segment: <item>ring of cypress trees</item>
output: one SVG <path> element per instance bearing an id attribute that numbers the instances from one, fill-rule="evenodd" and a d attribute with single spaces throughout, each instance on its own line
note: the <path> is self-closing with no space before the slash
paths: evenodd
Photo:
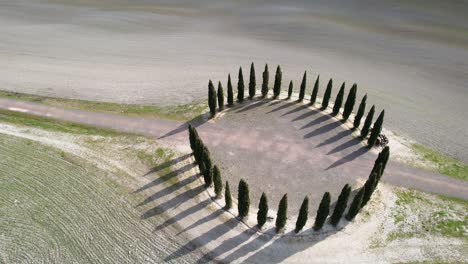
<path id="1" fill-rule="evenodd" d="M 227 90 L 228 95 L 227 100 L 228 106 L 232 106 L 234 102 L 234 97 L 232 84 L 231 79 L 230 73 L 228 76 L 228 81 L 227 85 L 228 91 Z"/>
<path id="2" fill-rule="evenodd" d="M 262 84 L 262 89 L 261 94 L 262 92 L 262 97 L 266 97 L 268 93 L 269 88 L 268 87 L 269 77 L 268 64 L 265 64 L 265 68 L 263 73 L 262 76 L 263 77 Z"/>
<path id="3" fill-rule="evenodd" d="M 265 193 L 262 193 L 259 204 L 259 209 L 257 213 L 257 221 L 258 227 L 261 229 L 263 227 L 267 220 L 268 210 L 268 201 L 267 197 Z"/>
<path id="4" fill-rule="evenodd" d="M 323 226 L 329 214 L 331 197 L 329 192 L 325 192 L 320 203 L 319 207 L 317 211 L 315 222 L 313 228 L 316 231 L 320 230 Z"/>
<path id="5" fill-rule="evenodd" d="M 274 93 L 274 99 L 277 99 L 280 94 L 281 90 L 282 76 L 281 68 L 280 65 L 278 65 L 276 71 L 274 85 L 273 91 Z"/>
<path id="6" fill-rule="evenodd" d="M 338 114 L 342 105 L 344 95 L 345 83 L 344 81 L 339 91 L 335 100 L 335 102 L 333 108 L 332 115 L 335 116 Z"/>
<path id="7" fill-rule="evenodd" d="M 238 78 L 238 84 L 237 88 L 238 92 L 237 97 L 238 101 L 241 102 L 244 100 L 244 88 L 245 90 L 243 75 L 241 66 L 239 69 Z"/>
<path id="8" fill-rule="evenodd" d="M 219 82 L 218 85 L 217 95 L 218 103 L 218 107 L 221 112 L 224 108 L 224 93 L 223 88 L 221 82 Z"/>
<path id="9" fill-rule="evenodd" d="M 306 85 L 307 76 L 307 72 L 305 70 L 303 77 L 300 88 L 299 98 L 298 101 L 303 101 L 305 95 Z"/>
<path id="10" fill-rule="evenodd" d="M 372 130 L 371 129 L 371 134 L 368 140 L 368 148 L 372 148 L 375 144 L 380 134 L 382 129 L 383 121 L 385 113 L 385 110 L 382 110 L 382 111 L 374 124 Z"/>
<path id="11" fill-rule="evenodd" d="M 209 80 L 208 89 L 208 103 L 211 115 L 213 118 L 216 114 L 216 99 L 217 101 L 216 95 L 216 91 L 211 80 Z"/>
<path id="12" fill-rule="evenodd" d="M 213 178 L 214 190 L 217 198 L 221 197 L 222 192 L 223 188 L 223 182 L 222 184 L 221 174 L 219 168 L 215 165 L 213 168 Z"/>
<path id="13" fill-rule="evenodd" d="M 314 86 L 311 96 L 310 100 L 310 104 L 313 105 L 315 104 L 318 93 L 319 87 L 319 81 L 320 75 L 318 75 L 316 80 Z"/>
<path id="14" fill-rule="evenodd" d="M 330 98 L 331 97 L 332 89 L 332 85 L 333 81 L 334 80 L 330 79 L 327 85 L 327 86 L 322 103 L 322 105 L 321 109 L 324 110 L 328 107 Z"/>
<path id="15" fill-rule="evenodd" d="M 287 219 L 287 209 L 288 207 L 287 194 L 285 194 L 280 201 L 277 214 L 276 221 L 276 231 L 279 232 L 285 227 Z"/>
<path id="16" fill-rule="evenodd" d="M 232 208 L 232 198 L 229 183 L 230 182 L 226 181 L 225 194 L 224 193 L 225 199 L 225 210 L 228 210 Z"/>
<path id="17" fill-rule="evenodd" d="M 360 134 L 361 138 L 364 139 L 366 138 L 369 132 L 371 124 L 372 124 L 374 112 L 375 112 L 375 106 L 373 105 L 370 110 L 367 116 L 366 117 L 363 127 Z"/>
<path id="18" fill-rule="evenodd" d="M 289 84 L 288 93 L 288 95 L 287 99 L 290 99 L 293 91 L 293 84 L 292 79 Z"/>
<path id="19" fill-rule="evenodd" d="M 346 121 L 349 117 L 353 110 L 355 103 L 357 91 L 357 85 L 355 84 L 353 84 L 352 88 L 351 88 L 346 101 L 345 104 L 343 114 L 343 120 Z"/>
<path id="20" fill-rule="evenodd" d="M 348 212 L 345 217 L 348 221 L 352 221 L 359 212 L 361 208 L 361 205 L 364 193 L 364 188 L 361 188 L 358 193 L 354 197 L 349 209 Z"/>
<path id="21" fill-rule="evenodd" d="M 246 217 L 248 215 L 250 206 L 249 187 L 247 183 L 242 179 L 241 179 L 239 183 L 238 190 L 238 213 L 240 218 L 242 219 Z"/>
<path id="22" fill-rule="evenodd" d="M 364 114 L 366 106 L 367 94 L 362 98 L 362 99 L 360 104 L 356 115 L 353 123 L 354 129 L 356 129 L 360 126 L 361 120 Z"/>
<path id="23" fill-rule="evenodd" d="M 309 200 L 308 196 L 305 196 L 300 208 L 298 217 L 296 222 L 295 233 L 297 233 L 302 230 L 302 229 L 305 225 L 308 219 Z"/>
<path id="24" fill-rule="evenodd" d="M 250 71 L 249 88 L 249 99 L 251 99 L 255 96 L 256 90 L 256 80 L 254 64 L 252 61 Z"/>
<path id="25" fill-rule="evenodd" d="M 349 184 L 346 184 L 343 188 L 339 196 L 337 201 L 332 215 L 330 219 L 330 223 L 334 226 L 336 227 L 338 224 L 342 216 L 346 209 L 349 197 L 351 192 L 351 188 Z"/>

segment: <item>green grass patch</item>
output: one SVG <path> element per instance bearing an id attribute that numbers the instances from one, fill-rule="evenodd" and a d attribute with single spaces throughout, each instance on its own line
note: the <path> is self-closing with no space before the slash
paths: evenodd
<path id="1" fill-rule="evenodd" d="M 432 163 L 437 167 L 437 171 L 442 174 L 456 178 L 464 180 L 468 180 L 468 165 L 464 164 L 457 160 L 419 144 L 412 144 L 411 146 L 414 151 L 418 154 L 424 159 Z"/>
<path id="2" fill-rule="evenodd" d="M 46 105 L 70 109 L 74 109 L 119 114 L 130 116 L 149 117 L 164 119 L 177 120 L 183 121 L 190 120 L 206 112 L 207 104 L 204 100 L 195 102 L 188 104 L 168 106 L 139 105 L 137 104 L 122 104 L 107 102 L 98 102 L 83 100 L 51 97 L 5 91 L 0 90 L 0 97 L 24 101 L 39 103 Z"/>

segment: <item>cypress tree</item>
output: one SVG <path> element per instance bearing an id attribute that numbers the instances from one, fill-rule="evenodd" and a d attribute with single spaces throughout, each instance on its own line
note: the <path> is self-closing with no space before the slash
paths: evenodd
<path id="1" fill-rule="evenodd" d="M 268 93 L 269 88 L 268 87 L 269 77 L 268 64 L 265 64 L 265 68 L 262 77 L 263 77 L 262 86 L 262 97 L 266 97 Z"/>
<path id="2" fill-rule="evenodd" d="M 314 86 L 311 96 L 310 103 L 311 105 L 315 104 L 318 93 L 319 87 L 319 79 L 320 75 L 318 75 L 316 80 Z"/>
<path id="3" fill-rule="evenodd" d="M 262 193 L 262 195 L 260 199 L 259 208 L 257 215 L 257 223 L 259 228 L 261 229 L 266 222 L 267 221 L 268 209 L 268 201 L 267 197 L 265 193 Z"/>
<path id="4" fill-rule="evenodd" d="M 280 66 L 278 64 L 276 71 L 274 85 L 273 91 L 274 93 L 274 97 L 276 100 L 280 94 L 281 90 L 282 74 Z"/>
<path id="5" fill-rule="evenodd" d="M 305 95 L 306 85 L 307 73 L 305 70 L 303 77 L 300 88 L 299 99 L 298 101 L 303 101 Z"/>
<path id="6" fill-rule="evenodd" d="M 198 157 L 197 160 L 198 166 L 201 174 L 204 175 L 205 173 L 205 154 L 206 156 L 204 149 L 205 151 L 205 148 L 200 140 L 197 140 L 197 152 L 196 152 Z"/>
<path id="7" fill-rule="evenodd" d="M 332 79 L 330 79 L 327 86 L 322 103 L 322 110 L 324 110 L 328 107 L 329 103 L 329 100 L 331 96 L 332 88 Z"/>
<path id="8" fill-rule="evenodd" d="M 232 106 L 234 102 L 234 97 L 232 84 L 231 79 L 230 73 L 228 76 L 228 85 L 227 83 L 228 91 L 228 96 L 227 98 L 228 106 Z"/>
<path id="9" fill-rule="evenodd" d="M 218 85 L 217 95 L 218 99 L 218 106 L 220 111 L 222 111 L 224 107 L 224 93 L 223 88 L 221 82 L 219 82 Z"/>
<path id="10" fill-rule="evenodd" d="M 363 198 L 362 199 L 361 204 L 361 208 L 365 206 L 370 199 L 375 189 L 378 175 L 377 174 L 376 172 L 373 172 L 369 177 L 365 183 L 363 188 L 364 190 Z"/>
<path id="11" fill-rule="evenodd" d="M 238 101 L 241 102 L 244 100 L 244 83 L 242 69 L 240 66 L 239 70 L 238 79 L 238 84 L 237 88 L 238 92 L 237 97 Z"/>
<path id="12" fill-rule="evenodd" d="M 383 174 L 385 170 L 387 163 L 389 159 L 390 154 L 390 150 L 389 146 L 387 146 L 382 150 L 383 156 L 383 164 L 381 174 Z"/>
<path id="13" fill-rule="evenodd" d="M 221 174 L 219 168 L 215 165 L 213 169 L 213 176 L 214 190 L 216 195 L 216 199 L 220 197 L 222 193 L 223 187 L 221 176 Z"/>
<path id="14" fill-rule="evenodd" d="M 287 99 L 290 99 L 293 91 L 293 84 L 292 79 L 289 84 L 288 95 Z"/>
<path id="15" fill-rule="evenodd" d="M 228 180 L 227 182 L 226 180 L 225 196 L 225 210 L 228 210 L 232 208 L 232 198 L 230 189 Z"/>
<path id="16" fill-rule="evenodd" d="M 313 229 L 316 231 L 320 230 L 323 226 L 329 213 L 330 207 L 330 202 L 331 198 L 329 192 L 325 192 L 322 199 L 318 209 Z"/>
<path id="17" fill-rule="evenodd" d="M 287 219 L 287 209 L 288 207 L 287 194 L 285 194 L 280 201 L 277 214 L 276 223 L 276 231 L 279 232 L 285 227 Z"/>
<path id="18" fill-rule="evenodd" d="M 382 110 L 382 111 L 375 122 L 371 131 L 371 134 L 368 140 L 368 148 L 372 148 L 375 144 L 381 132 L 383 123 L 384 116 L 385 114 L 385 110 Z"/>
<path id="19" fill-rule="evenodd" d="M 352 88 L 351 88 L 346 101 L 345 104 L 343 114 L 343 120 L 346 121 L 349 117 L 353 110 L 355 104 L 357 91 L 357 85 L 355 84 L 353 84 Z"/>
<path id="20" fill-rule="evenodd" d="M 339 196 L 337 201 L 332 215 L 330 219 L 330 223 L 334 226 L 336 227 L 338 224 L 342 216 L 346 209 L 350 193 L 351 193 L 351 187 L 347 183 L 343 188 Z"/>
<path id="21" fill-rule="evenodd" d="M 251 99 L 255 96 L 256 90 L 256 78 L 255 73 L 254 64 L 252 61 L 250 71 L 249 88 L 249 98 Z"/>
<path id="22" fill-rule="evenodd" d="M 249 189 L 248 185 L 242 178 L 239 183 L 238 190 L 238 209 L 239 217 L 242 218 L 246 217 L 248 215 L 250 206 Z"/>
<path id="23" fill-rule="evenodd" d="M 347 213 L 345 217 L 348 221 L 352 221 L 359 212 L 361 208 L 361 205 L 364 193 L 364 188 L 361 188 L 354 198 Z"/>
<path id="24" fill-rule="evenodd" d="M 355 117 L 353 124 L 355 129 L 357 129 L 359 126 L 361 122 L 361 120 L 364 114 L 366 106 L 367 94 L 362 98 L 358 111 Z"/>
<path id="25" fill-rule="evenodd" d="M 216 113 L 216 91 L 211 80 L 209 81 L 208 90 L 208 103 L 210 110 L 211 116 L 214 117 Z"/>
<path id="26" fill-rule="evenodd" d="M 195 152 L 196 144 L 196 140 L 195 135 L 193 130 L 194 130 L 193 126 L 190 124 L 189 123 L 188 128 L 189 136 L 190 146 L 193 152 Z"/>
<path id="27" fill-rule="evenodd" d="M 206 151 L 203 153 L 204 155 L 203 161 L 204 165 L 204 169 L 203 176 L 204 174 L 205 187 L 207 187 L 211 186 L 213 179 L 213 168 L 211 158 L 208 152 Z"/>
<path id="28" fill-rule="evenodd" d="M 334 106 L 333 108 L 332 115 L 336 116 L 339 112 L 342 105 L 344 94 L 345 84 L 344 81 L 335 100 Z"/>
<path id="29" fill-rule="evenodd" d="M 309 197 L 307 196 L 306 196 L 303 201 L 302 205 L 301 205 L 298 217 L 296 223 L 295 232 L 298 233 L 305 225 L 308 219 Z"/>
<path id="30" fill-rule="evenodd" d="M 367 136 L 369 132 L 370 127 L 372 123 L 373 117 L 375 110 L 375 106 L 373 105 L 370 110 L 366 118 L 362 129 L 360 134 L 362 139 L 365 139 Z"/>

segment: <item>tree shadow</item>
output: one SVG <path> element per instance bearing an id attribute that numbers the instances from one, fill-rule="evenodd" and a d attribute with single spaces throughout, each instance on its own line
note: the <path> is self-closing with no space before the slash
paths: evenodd
<path id="1" fill-rule="evenodd" d="M 329 155 L 340 152 L 346 150 L 346 149 L 359 144 L 361 143 L 361 140 L 358 138 L 356 138 L 352 137 L 351 139 L 347 141 L 342 144 L 337 146 L 327 153 L 327 155 Z"/>
<path id="2" fill-rule="evenodd" d="M 170 131 L 156 139 L 163 139 L 177 134 L 183 132 L 187 130 L 189 124 L 190 124 L 194 127 L 198 127 L 203 124 L 207 122 L 209 119 L 209 117 L 210 113 L 204 113 L 190 120 L 185 122 L 178 127 Z"/>
<path id="3" fill-rule="evenodd" d="M 304 139 L 310 138 L 322 134 L 326 133 L 340 126 L 341 124 L 341 122 L 339 121 L 335 121 L 333 122 L 318 128 L 304 135 Z"/>
<path id="4" fill-rule="evenodd" d="M 370 150 L 366 147 L 362 146 L 362 147 L 345 156 L 340 159 L 336 161 L 324 170 L 328 170 L 342 165 L 346 163 L 350 162 L 364 154 L 368 152 Z"/>
<path id="5" fill-rule="evenodd" d="M 266 113 L 269 114 L 270 114 L 287 108 L 293 105 L 297 104 L 297 101 L 291 101 L 293 102 L 289 102 L 282 105 L 274 109 L 273 109 Z M 278 104 L 283 102 L 284 101 L 279 101 Z M 271 103 L 270 105 L 272 105 Z"/>
<path id="6" fill-rule="evenodd" d="M 326 145 L 331 144 L 353 133 L 349 130 L 344 130 L 325 140 L 319 144 L 318 143 L 317 147 L 321 147 Z"/>
<path id="7" fill-rule="evenodd" d="M 326 121 L 330 119 L 332 119 L 332 117 L 328 115 L 324 115 L 320 117 L 313 120 L 300 128 L 301 130 L 304 129 L 317 125 Z"/>
<path id="8" fill-rule="evenodd" d="M 256 100 L 251 102 L 251 103 L 244 107 L 236 111 L 236 113 L 240 113 L 248 111 L 254 109 L 263 105 L 270 101 L 269 100 L 263 99 L 258 99 Z"/>
<path id="9" fill-rule="evenodd" d="M 313 109 L 297 117 L 292 120 L 293 122 L 296 121 L 302 120 L 317 114 L 318 113 L 319 113 L 321 112 L 315 109 Z"/>
<path id="10" fill-rule="evenodd" d="M 289 115 L 303 110 L 309 108 L 307 107 L 311 107 L 307 104 L 303 104 L 299 106 L 294 109 L 291 110 L 287 112 L 282 115 L 283 116 Z M 296 104 L 299 104 L 299 102 L 295 101 Z"/>
<path id="11" fill-rule="evenodd" d="M 185 228 L 176 235 L 186 232 L 202 224 L 210 221 L 215 219 L 224 213 L 224 211 L 222 210 L 217 210 L 212 213 L 196 221 L 196 222 Z M 202 201 L 207 205 L 211 203 L 211 199 L 206 199 L 208 200 Z M 189 208 L 188 210 L 190 210 Z"/>
<path id="12" fill-rule="evenodd" d="M 191 164 L 187 164 L 180 168 L 174 171 L 172 171 L 164 175 L 159 177 L 143 186 L 136 190 L 134 193 L 138 193 L 158 185 L 163 183 L 169 180 L 178 175 L 186 172 L 190 170 L 196 166 L 196 164 L 194 163 L 189 163 Z"/>
<path id="13" fill-rule="evenodd" d="M 167 161 L 161 164 L 156 166 L 151 169 L 146 173 L 142 176 L 146 176 L 150 174 L 155 173 L 161 170 L 165 169 L 182 161 L 193 155 L 191 154 L 186 154 L 179 157 L 177 157 L 169 161 Z"/>
<path id="14" fill-rule="evenodd" d="M 166 221 L 155 228 L 155 232 L 163 229 L 171 225 L 176 223 L 192 214 L 196 213 L 197 211 L 201 210 L 206 207 L 212 202 L 211 199 L 206 199 L 189 208 L 166 220 Z M 185 229 L 182 231 L 177 234 L 179 234 L 197 226 L 203 223 L 198 221 L 197 222 L 191 225 L 190 228 Z"/>

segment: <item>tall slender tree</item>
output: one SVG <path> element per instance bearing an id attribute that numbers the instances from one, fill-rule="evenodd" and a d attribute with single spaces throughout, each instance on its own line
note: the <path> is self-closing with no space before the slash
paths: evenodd
<path id="1" fill-rule="evenodd" d="M 259 207 L 259 209 L 257 213 L 257 223 L 259 228 L 261 229 L 266 222 L 267 221 L 268 209 L 268 201 L 267 197 L 265 193 L 262 193 L 260 200 Z"/>
<path id="2" fill-rule="evenodd" d="M 238 101 L 241 102 L 244 100 L 244 88 L 245 90 L 243 75 L 241 66 L 239 69 L 238 80 L 238 84 L 237 88 L 238 92 L 237 97 Z"/>
<path id="3" fill-rule="evenodd" d="M 285 227 L 287 219 L 287 211 L 288 207 L 287 194 L 285 194 L 280 201 L 277 214 L 276 223 L 276 231 L 279 232 Z"/>
<path id="4" fill-rule="evenodd" d="M 295 232 L 298 233 L 305 225 L 308 219 L 309 200 L 308 196 L 307 195 L 304 199 L 300 208 L 299 214 L 296 223 Z"/>
<path id="5" fill-rule="evenodd" d="M 330 219 L 330 223 L 334 226 L 337 226 L 342 216 L 346 209 L 350 193 L 351 193 L 351 187 L 347 183 L 343 188 L 339 196 L 337 201 L 332 215 Z"/>
<path id="6" fill-rule="evenodd" d="M 222 184 L 221 174 L 219 168 L 215 165 L 213 168 L 213 176 L 214 190 L 217 198 L 221 197 L 222 192 L 223 188 L 223 182 Z"/>
<path id="7" fill-rule="evenodd" d="M 280 95 L 281 89 L 282 76 L 282 72 L 280 66 L 278 65 L 276 70 L 274 86 L 273 90 L 274 94 L 274 98 L 276 99 Z"/>
<path id="8" fill-rule="evenodd" d="M 353 126 L 354 124 L 354 129 L 356 129 L 360 126 L 361 120 L 365 112 L 367 96 L 367 93 L 362 99 L 358 109 L 358 111 L 354 119 Z"/>
<path id="9" fill-rule="evenodd" d="M 325 192 L 322 198 L 321 202 L 317 211 L 316 217 L 313 229 L 316 231 L 320 230 L 323 226 L 329 214 L 331 197 L 329 192 Z"/>
<path id="10" fill-rule="evenodd" d="M 208 103 L 211 115 L 213 118 L 216 114 L 216 91 L 213 84 L 211 80 L 210 79 L 208 86 Z"/>
<path id="11" fill-rule="evenodd" d="M 227 90 L 228 95 L 227 100 L 228 106 L 232 106 L 234 102 L 234 96 L 232 84 L 231 79 L 230 73 L 228 76 L 228 81 L 227 85 L 228 91 Z"/>
<path id="12" fill-rule="evenodd" d="M 349 117 L 353 110 L 355 104 L 357 91 L 357 84 L 353 84 L 352 88 L 351 88 L 346 101 L 345 104 L 343 114 L 343 120 L 346 121 Z"/>
<path id="13" fill-rule="evenodd" d="M 330 98 L 331 97 L 332 89 L 333 80 L 331 79 L 330 79 L 327 85 L 327 86 L 322 103 L 322 110 L 324 110 L 328 107 Z"/>
<path id="14" fill-rule="evenodd" d="M 347 221 L 352 221 L 359 212 L 361 208 L 361 205 L 364 193 L 364 188 L 361 188 L 358 193 L 354 197 L 349 209 L 348 212 L 345 217 Z"/>
<path id="15" fill-rule="evenodd" d="M 289 84 L 288 93 L 288 95 L 287 99 L 290 99 L 293 91 L 293 84 L 292 79 Z"/>
<path id="16" fill-rule="evenodd" d="M 333 108 L 332 115 L 336 116 L 339 112 L 342 105 L 344 95 L 345 83 L 344 81 L 342 85 L 343 86 L 341 86 L 336 98 L 335 101 Z"/>
<path id="17" fill-rule="evenodd" d="M 232 198 L 230 189 L 228 180 L 227 182 L 226 180 L 225 195 L 225 209 L 228 210 L 232 208 Z"/>
<path id="18" fill-rule="evenodd" d="M 375 172 L 371 174 L 365 183 L 363 189 L 364 187 L 364 194 L 361 203 L 361 208 L 365 206 L 367 204 L 371 197 L 375 189 L 377 181 L 378 174 Z"/>
<path id="19" fill-rule="evenodd" d="M 303 101 L 305 95 L 306 85 L 307 77 L 307 73 L 305 70 L 303 77 L 300 88 L 299 99 L 298 101 Z"/>
<path id="20" fill-rule="evenodd" d="M 238 209 L 239 217 L 242 218 L 246 217 L 248 215 L 250 206 L 249 186 L 248 185 L 242 178 L 239 183 L 238 190 Z"/>
<path id="21" fill-rule="evenodd" d="M 390 153 L 390 148 L 391 147 L 387 146 L 382 150 L 383 156 L 383 163 L 382 170 L 381 174 L 383 174 L 385 170 L 387 163 L 389 159 Z"/>
<path id="22" fill-rule="evenodd" d="M 268 93 L 269 87 L 268 89 L 269 77 L 268 64 L 265 64 L 265 68 L 262 77 L 263 77 L 262 84 L 262 97 L 266 97 Z"/>
<path id="23" fill-rule="evenodd" d="M 217 98 L 218 96 L 218 107 L 221 112 L 224 108 L 224 93 L 223 88 L 221 82 L 219 82 L 218 85 Z"/>
<path id="24" fill-rule="evenodd" d="M 369 132 L 371 124 L 372 124 L 374 112 L 375 112 L 375 106 L 373 105 L 370 110 L 367 116 L 366 117 L 363 127 L 360 134 L 362 139 L 365 139 L 367 136 Z"/>
<path id="25" fill-rule="evenodd" d="M 205 183 L 205 187 L 207 187 L 211 186 L 213 179 L 213 167 L 210 155 L 209 156 L 209 152 L 205 151 L 203 152 L 204 156 L 203 160 L 204 166 L 204 172 L 203 174 Z"/>
<path id="26" fill-rule="evenodd" d="M 256 80 L 254 64 L 252 61 L 250 71 L 249 88 L 249 98 L 251 99 L 255 96 L 256 90 Z"/>
<path id="27" fill-rule="evenodd" d="M 318 75 L 316 80 L 314 86 L 311 96 L 310 103 L 311 105 L 315 104 L 318 93 L 319 87 L 319 81 L 320 75 Z"/>
<path id="28" fill-rule="evenodd" d="M 385 112 L 385 110 L 382 110 L 382 111 L 375 122 L 371 131 L 371 134 L 368 140 L 368 148 L 372 148 L 375 144 L 381 132 L 384 118 Z"/>

